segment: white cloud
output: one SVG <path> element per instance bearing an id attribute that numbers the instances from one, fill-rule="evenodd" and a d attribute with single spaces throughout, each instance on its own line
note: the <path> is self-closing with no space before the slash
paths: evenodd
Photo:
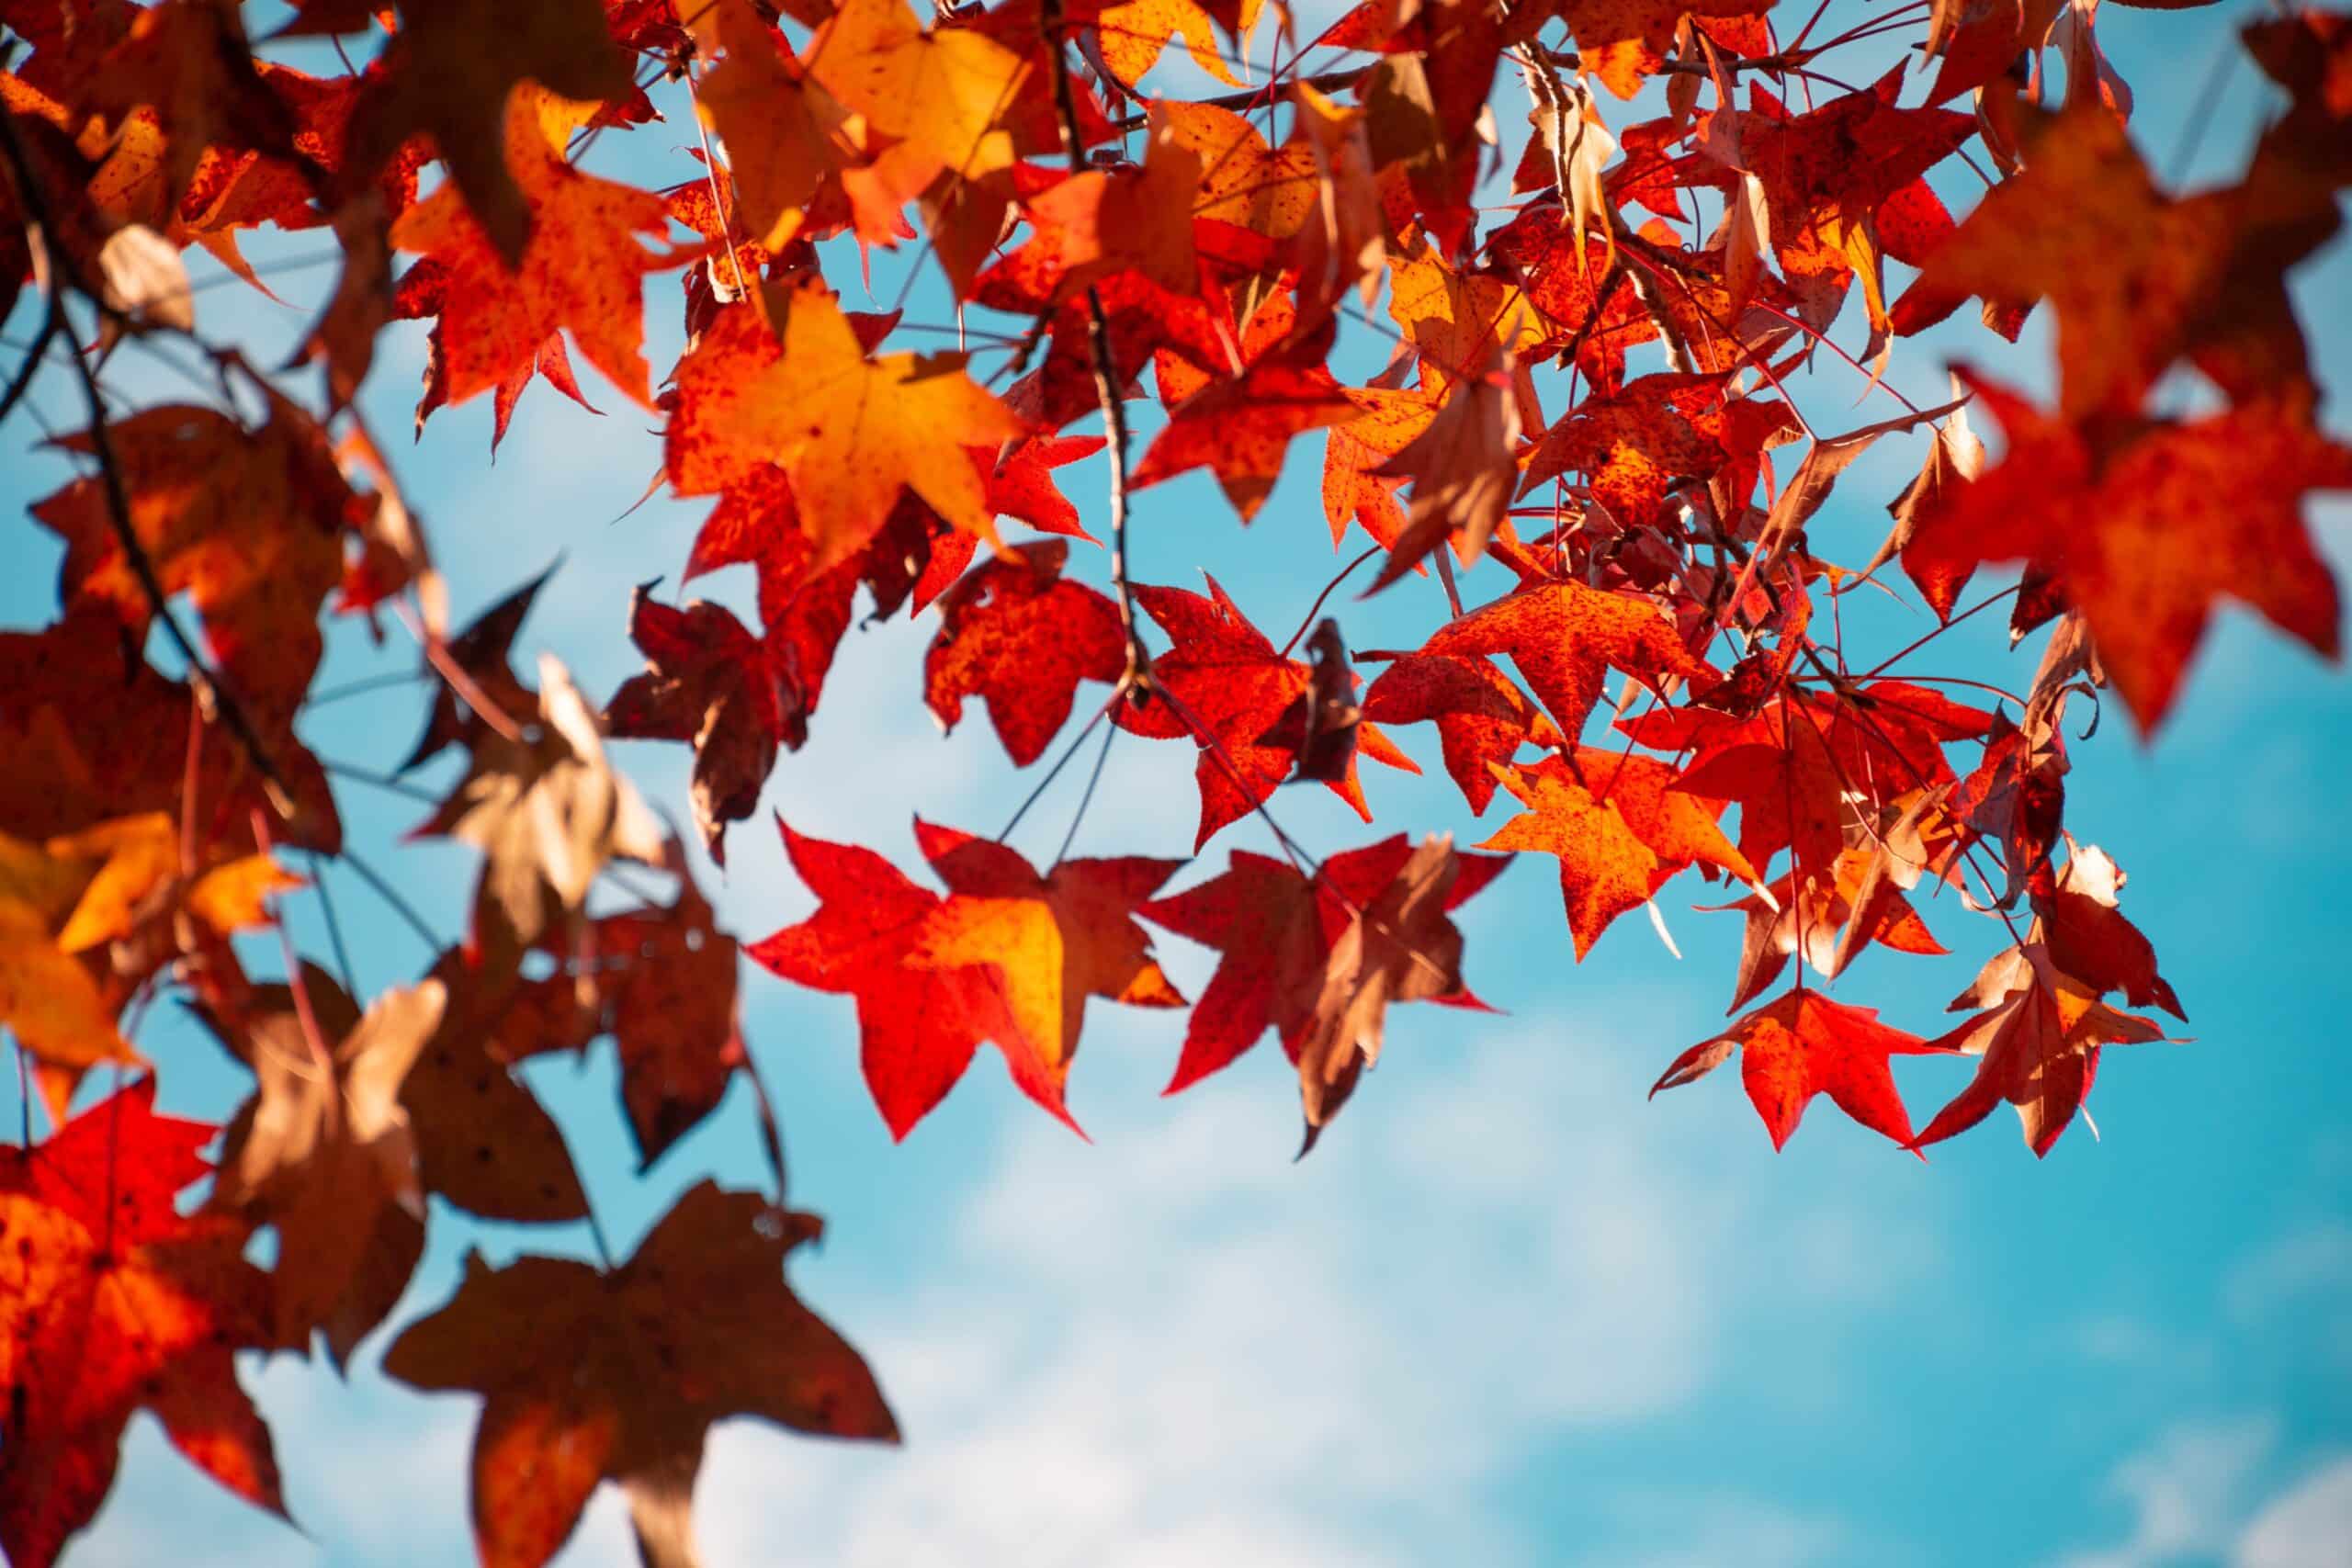
<path id="1" fill-rule="evenodd" d="M 2310 1298 L 2341 1297 L 2352 1291 L 2352 1226 L 2340 1220 L 2328 1220 L 2280 1236 L 2246 1258 L 2233 1269 L 2223 1284 L 2223 1303 L 2232 1318 L 2242 1324 L 2255 1322 L 2288 1303 Z"/>
<path id="2" fill-rule="evenodd" d="M 1787 1207 L 1745 1181 L 1761 1136 L 1726 1149 L 1699 1107 L 1644 1110 L 1631 1061 L 1564 1024 L 1488 1026 L 1468 1053 L 1443 1046 L 1451 1016 L 1426 1009 L 1313 1158 L 1294 1167 L 1296 1104 L 1272 1045 L 1176 1101 L 1155 1103 L 1146 1028 L 1106 1008 L 1090 1021 L 1091 1088 L 1102 1092 L 1092 1146 L 1036 1117 L 1022 1121 L 962 1204 L 945 1207 L 912 1291 L 810 1289 L 876 1364 L 910 1438 L 903 1450 L 811 1442 L 746 1421 L 718 1429 L 697 1494 L 706 1561 L 955 1568 L 1380 1567 L 1448 1557 L 1485 1564 L 1558 1561 L 1564 1543 L 1504 1496 L 1532 1457 L 1685 1410 L 1732 1374 L 1743 1343 L 1771 1338 L 1775 1398 L 1838 1399 L 1845 1327 L 1936 1265 L 1932 1247 L 1890 1254 L 1891 1280 L 1853 1264 L 1861 1239 L 1919 1224 L 1916 1191 L 1838 1178 L 1841 1150 L 1774 1175 L 1808 1191 Z M 86 1561 L 157 1560 L 188 1519 L 237 1562 L 315 1565 L 462 1557 L 470 1402 L 400 1398 L 369 1376 L 346 1393 L 321 1374 L 280 1362 L 260 1379 L 309 1541 L 240 1508 L 152 1440 L 126 1463 L 122 1492 L 84 1550 Z M 1606 1514 L 1590 1562 L 1799 1566 L 1849 1549 L 1848 1527 L 1796 1500 L 1767 1506 L 1696 1477 Z M 605 1488 L 563 1561 L 571 1568 L 634 1561 L 623 1503 Z"/>
<path id="3" fill-rule="evenodd" d="M 1736 1185 L 1710 1179 L 1704 1155 L 1662 1120 L 1627 1116 L 1630 1088 L 1603 1049 L 1520 1029 L 1414 1090 L 1408 1115 L 1356 1109 L 1305 1165 L 1283 1162 L 1296 1115 L 1269 1063 L 1253 1060 L 1137 1126 L 1096 1126 L 1109 1151 L 1041 1123 L 1015 1136 L 992 1178 L 944 1232 L 922 1293 L 860 1326 L 910 1438 L 898 1455 L 804 1443 L 745 1423 L 715 1437 L 700 1492 L 700 1530 L 713 1563 L 796 1557 L 839 1564 L 1261 1568 L 1423 1561 L 1437 1540 L 1460 1562 L 1554 1561 L 1558 1551 L 1504 1531 L 1487 1491 L 1548 1439 L 1685 1407 L 1714 1380 L 1736 1311 L 1852 1312 L 1849 1272 L 1786 1267 L 1781 1239 L 1751 1240 Z M 1764 1507 L 1692 1486 L 1611 1562 L 1717 1562 L 1735 1540 L 1742 1561 L 1790 1565 L 1816 1561 L 1843 1536 L 1838 1522 Z M 1833 1257 L 1866 1226 L 1859 1197 L 1826 1197 L 1824 1240 L 1797 1242 L 1798 1256 Z M 626 1522 L 608 1502 L 583 1529 L 578 1562 L 626 1562 Z M 1108 1029 L 1090 1048 L 1108 1055 L 1125 1043 Z"/>
<path id="4" fill-rule="evenodd" d="M 1840 1520 L 1809 1516 L 1769 1504 L 1732 1496 L 1701 1499 L 1662 1494 L 1629 1514 L 1629 1528 L 1621 1530 L 1604 1560 L 1614 1568 L 1717 1568 L 1735 1563 L 1741 1568 L 1806 1568 L 1853 1544 L 1851 1529 Z M 1873 1552 L 1870 1560 L 1884 1562 L 1884 1554 Z"/>
<path id="5" fill-rule="evenodd" d="M 2127 1499 L 2136 1515 L 2130 1536 L 2115 1548 L 2067 1559 L 2068 1568 L 2130 1568 L 2177 1561 L 2194 1553 L 2211 1553 L 2225 1540 L 2247 1478 L 2276 1440 L 2273 1424 L 2260 1418 L 2175 1427 L 2150 1448 L 2122 1461 L 2111 1474 L 2108 1490 Z"/>
<path id="6" fill-rule="evenodd" d="M 2118 1464 L 2109 1478 L 2106 1491 L 2127 1501 L 2133 1517 L 2129 1535 L 2110 1548 L 2064 1557 L 2060 1568 L 2144 1568 L 2218 1556 L 2244 1515 L 2248 1484 L 2277 1442 L 2276 1422 L 2260 1416 L 2178 1424 L 2162 1434 L 2153 1444 Z"/>
<path id="7" fill-rule="evenodd" d="M 2342 1568 L 2352 1557 L 2352 1455 L 2326 1462 L 2263 1506 L 2238 1538 L 2231 1557 L 2232 1568 Z"/>

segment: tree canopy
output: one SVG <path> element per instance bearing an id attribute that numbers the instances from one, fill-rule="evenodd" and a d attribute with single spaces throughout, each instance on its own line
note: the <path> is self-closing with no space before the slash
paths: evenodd
<path id="1" fill-rule="evenodd" d="M 639 1169 L 651 1168 L 742 1079 L 757 1104 L 766 1190 L 693 1186 L 629 1257 L 470 1258 L 453 1298 L 390 1337 L 385 1370 L 413 1387 L 479 1392 L 471 1518 L 485 1563 L 548 1561 L 605 1481 L 623 1489 L 648 1562 L 695 1562 L 690 1494 L 710 1425 L 740 1414 L 844 1439 L 899 1438 L 875 1371 L 784 1278 L 822 1222 L 788 1203 L 781 1110 L 740 1028 L 742 966 L 827 994 L 889 1133 L 907 1137 L 991 1046 L 1018 1090 L 1063 1122 L 1090 1001 L 1164 1010 L 1172 1094 L 1274 1038 L 1295 1067 L 1305 1156 L 1368 1082 L 1399 1004 L 1507 1001 L 1515 954 L 1469 953 L 1456 915 L 1525 851 L 1559 877 L 1563 918 L 1520 944 L 1583 960 L 1691 872 L 1744 923 L 1722 1032 L 1660 1044 L 1662 1090 L 1730 1065 L 1776 1147 L 1817 1099 L 1913 1154 L 2013 1109 L 2036 1156 L 2079 1121 L 2108 1048 L 2169 1039 L 2187 1012 L 2122 900 L 2126 874 L 2065 813 L 2070 748 L 2156 732 L 2225 602 L 2334 660 L 2344 614 L 2306 499 L 2352 488 L 2352 448 L 2328 432 L 2289 278 L 2335 235 L 2352 164 L 2352 17 L 2284 13 L 2243 31 L 2274 107 L 2232 182 L 2186 192 L 2143 152 L 2096 1 L 1368 0 L 1331 18 L 1256 0 L 1003 0 L 911 12 L 903 0 L 0 1 L 0 437 L 70 457 L 77 476 L 29 509 L 63 558 L 50 624 L 0 635 L 0 1011 L 26 1083 L 24 1123 L 0 1167 L 0 1549 L 22 1568 L 54 1561 L 107 1497 L 127 1422 L 149 1411 L 188 1461 L 258 1507 L 285 1510 L 270 1429 L 237 1379 L 242 1350 L 349 1358 L 390 1317 L 435 1224 L 595 1225 L 563 1134 L 517 1068 L 548 1054 L 610 1050 Z M 523 637 L 541 576 L 461 625 L 470 522 L 414 510 L 358 394 L 401 322 L 430 333 L 417 424 L 488 393 L 496 453 L 533 382 L 661 432 L 655 491 L 707 508 L 673 573 L 608 609 L 645 669 L 600 700 Z M 858 715 L 819 707 L 853 626 L 927 615 L 935 630 L 904 691 L 952 730 L 976 705 L 1035 791 L 993 835 L 955 796 L 850 844 L 775 822 L 814 911 L 765 935 L 723 931 L 705 889 L 789 752 L 855 770 Z M 1050 860 L 1008 842 L 1057 777 L 1095 778 L 1121 735 L 1154 742 L 1191 855 L 1071 856 L 1088 784 Z M 423 733 L 390 773 L 322 759 L 301 732 L 338 617 L 372 629 L 389 682 L 415 681 Z M 471 848 L 470 915 L 446 932 L 411 909 L 343 815 L 351 788 L 417 795 L 414 833 Z M 310 234 L 334 275 L 290 360 L 209 333 L 206 292 L 282 282 L 242 249 L 262 231 Z M 413 982 L 359 995 L 333 908 L 306 953 L 284 913 L 346 863 L 421 939 Z M 164 1113 L 140 1027 L 163 998 L 186 1004 L 252 1083 L 225 1126 Z M 1915 467 L 1869 553 L 1818 552 L 1809 531 L 1857 459 L 1894 446 Z M 1243 604 L 1213 576 L 1281 532 L 1327 530 L 1338 558 L 1294 604 Z M 1475 844 L 1380 809 L 1383 775 L 1430 765 L 1458 787 Z M 620 740 L 691 748 L 688 799 L 650 802 L 613 760 Z M 2005 615 L 2030 671 L 1941 664 L 1945 630 Z M 1829 988 L 1861 960 L 1905 971 L 1922 999 L 1896 1020 Z M 1323 785 L 1367 826 L 1314 844 L 1284 824 L 1290 784 Z M 1895 1086 L 1894 1058 L 1946 1058 L 1938 1109 L 1916 1118 Z M 1849 605 L 1917 603 L 1921 636 L 1849 637 Z M 1939 400 L 1902 389 L 1920 337 L 1962 349 Z M 1349 635 L 1368 604 L 1408 605 L 1418 640 L 1374 649 Z M 1237 521 L 1155 505 L 1204 469 Z M 1189 998 L 1159 960 L 1171 935 L 1215 954 Z M 683 352 L 649 363 L 647 308 L 684 311 Z M 850 302 L 882 255 L 908 282 L 881 310 Z M 170 367 L 185 397 L 126 397 L 120 369 Z M 594 542 L 575 518 L 543 518 L 549 550 Z M 750 606 L 688 595 L 731 567 Z M 1319 508 L 1303 499 L 1295 449 L 1321 453 Z M 2050 319 L 2055 366 L 2014 344 Z"/>

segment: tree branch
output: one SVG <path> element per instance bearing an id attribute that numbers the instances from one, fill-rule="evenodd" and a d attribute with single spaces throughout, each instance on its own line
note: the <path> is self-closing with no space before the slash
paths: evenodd
<path id="1" fill-rule="evenodd" d="M 91 451 L 98 465 L 109 525 L 152 610 L 186 664 L 187 682 L 209 713 L 220 716 L 260 773 L 270 805 L 283 820 L 295 819 L 294 803 L 258 732 L 240 703 L 208 664 L 169 608 L 169 597 L 132 524 L 130 502 L 112 441 L 102 390 L 65 307 L 60 258 L 51 255 L 45 293 L 46 314 L 40 339 L 63 338 L 89 410 Z M 52 231 L 46 203 L 10 113 L 0 109 L 0 154 L 4 154 L 29 223 L 46 239 Z"/>
<path id="2" fill-rule="evenodd" d="M 1108 321 L 1098 290 L 1091 283 L 1085 290 L 1091 367 L 1107 437 L 1106 459 L 1110 471 L 1111 564 L 1126 653 L 1126 666 L 1119 683 L 1119 694 L 1142 699 L 1152 690 L 1149 656 L 1140 638 L 1128 569 L 1127 530 L 1129 509 L 1127 458 L 1130 433 L 1111 352 Z M 1088 168 L 1063 38 L 1065 24 L 1061 0 L 1041 0 L 1041 22 L 1052 71 L 1054 93 L 1064 147 L 1073 176 L 1086 173 Z"/>

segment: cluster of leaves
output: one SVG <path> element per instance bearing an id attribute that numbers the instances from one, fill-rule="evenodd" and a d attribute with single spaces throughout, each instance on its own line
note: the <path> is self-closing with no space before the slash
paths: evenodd
<path id="1" fill-rule="evenodd" d="M 750 1077 L 776 1193 L 692 1190 L 627 1262 L 470 1262 L 455 1299 L 391 1344 L 385 1368 L 415 1386 L 481 1391 L 473 1519 L 485 1562 L 544 1562 L 605 1478 L 625 1486 L 649 1562 L 692 1561 L 687 1500 L 707 1426 L 737 1413 L 843 1438 L 896 1437 L 865 1362 L 784 1284 L 783 1260 L 820 1223 L 786 1206 L 776 1117 L 738 1029 L 738 953 L 658 819 L 606 757 L 608 737 L 691 745 L 693 818 L 714 862 L 811 722 L 861 594 L 874 618 L 938 611 L 921 688 L 944 728 L 978 699 L 1012 764 L 1062 767 L 1097 728 L 1189 745 L 1200 799 L 1194 848 L 1254 818 L 1275 842 L 1170 892 L 1180 860 L 1025 858 L 1002 840 L 918 820 L 934 891 L 873 850 L 782 831 L 816 911 L 743 951 L 784 980 L 854 998 L 865 1078 L 901 1137 L 995 1044 L 1021 1090 L 1059 1119 L 1089 999 L 1183 1009 L 1141 919 L 1219 954 L 1185 1027 L 1170 1092 L 1229 1065 L 1273 1029 L 1296 1070 L 1309 1147 L 1378 1057 L 1392 1002 L 1476 1007 L 1453 914 L 1510 860 L 1399 834 L 1316 858 L 1270 812 L 1283 783 L 1322 783 L 1370 822 L 1357 758 L 1419 771 L 1390 733 L 1427 723 L 1470 812 L 1517 803 L 1480 849 L 1555 856 L 1576 957 L 1685 870 L 1742 888 L 1733 1023 L 1668 1066 L 1666 1089 L 1731 1059 L 1776 1145 L 1817 1096 L 1915 1151 L 2013 1104 L 2038 1155 L 2076 1117 L 2107 1046 L 2164 1037 L 2140 1007 L 2181 1014 L 2107 856 L 2066 833 L 2067 712 L 2111 685 L 2143 734 L 2165 718 L 2218 600 L 2233 597 L 2332 657 L 2341 610 L 2301 515 L 2307 493 L 2352 487 L 2352 451 L 2324 433 L 2286 276 L 2335 233 L 2352 148 L 2352 22 L 2321 12 L 2261 22 L 2244 41 L 2285 103 L 2233 186 L 2175 196 L 2141 162 L 2091 0 L 1928 0 L 1785 28 L 1767 0 L 1366 0 L 1312 39 L 1254 0 L 1001 0 L 917 19 L 899 0 L 306 0 L 260 39 L 232 0 L 0 0 L 0 315 L 27 301 L 33 338 L 0 389 L 5 421 L 50 367 L 87 416 L 50 441 L 83 471 L 31 513 L 64 547 L 57 620 L 0 637 L 0 1010 L 31 1083 L 24 1140 L 0 1165 L 0 1550 L 45 1564 L 97 1509 L 134 1410 L 239 1495 L 282 1508 L 268 1433 L 234 1376 L 238 1349 L 352 1354 L 397 1302 L 423 1251 L 428 1203 L 525 1225 L 590 1218 L 564 1140 L 516 1066 L 611 1039 L 628 1130 L 649 1167 Z M 639 592 L 626 627 L 648 665 L 599 708 L 548 656 L 526 682 L 509 658 L 537 582 L 453 630 L 443 577 L 356 400 L 385 329 L 431 322 L 423 421 L 489 392 L 496 443 L 535 377 L 584 403 L 572 354 L 663 425 L 662 484 L 710 501 L 682 575 L 749 567 L 758 615 Z M 411 769 L 455 749 L 466 770 L 420 829 L 481 852 L 469 930 L 372 1003 L 279 925 L 291 852 L 351 861 L 327 767 L 296 736 L 332 609 L 405 626 L 435 685 Z M 1246 524 L 1313 431 L 1331 537 L 1369 536 L 1315 605 L 1376 557 L 1374 592 L 1419 580 L 1445 612 L 1418 648 L 1351 655 L 1336 619 L 1275 645 L 1227 593 L 1133 581 L 1125 547 L 1153 485 L 1205 468 Z M 187 248 L 260 288 L 239 236 L 258 226 L 331 232 L 343 271 L 291 366 L 264 369 L 197 330 Z M 2003 931 L 1945 1035 L 1917 1036 L 1818 990 L 1870 948 L 1942 954 L 1917 903 L 1943 886 Z M 2044 304 L 2058 319 L 2054 405 L 1963 367 L 1945 405 L 1918 408 L 1883 378 L 1893 347 L 1974 300 L 1999 338 Z M 822 262 L 915 243 L 1002 363 L 897 347 L 922 325 L 842 305 Z M 160 1114 L 136 1024 L 165 993 L 189 1003 L 254 1085 L 225 1130 Z M 1883 439 L 1922 449 L 1875 559 L 1826 560 L 1806 531 L 1849 464 Z M 2047 632 L 2025 692 L 1911 669 L 1944 628 L 2005 603 L 2017 636 Z M 670 189 L 639 189 L 580 166 L 683 88 L 702 132 Z M 1897 566 L 1939 628 L 1872 661 L 1849 657 L 1838 606 Z M 1781 389 L 1817 362 L 1901 406 L 1893 418 L 1824 434 Z M 102 378 L 122 344 L 194 367 L 203 400 L 119 410 Z M 1957 1096 L 1917 1130 L 1889 1071 L 1894 1055 L 1973 1056 Z M 1102 587 L 1070 570 L 1090 534 L 1056 473 L 1101 456 L 1110 477 Z M 677 274 L 687 347 L 658 382 L 644 355 L 645 288 Z M 1532 127 L 1493 227 L 1497 100 L 1517 81 Z M 1999 178 L 1962 221 L 1928 184 L 1973 144 Z M 1360 387 L 1333 373 L 1343 326 L 1392 342 L 1388 366 Z M 632 861 L 672 874 L 675 895 L 591 908 Z M 1860 88 L 1824 69 L 1878 40 L 1918 49 Z M 1262 27 L 1280 35 L 1273 80 L 1241 90 L 1228 62 Z M 1167 96 L 1173 40 L 1232 93 Z M 2007 562 L 2020 582 L 1964 604 L 1978 570 Z M 106 1066 L 116 1089 L 74 1113 L 84 1076 Z M 1970 426 L 1981 410 L 2007 444 L 1993 463 Z M 1130 402 L 1159 407 L 1139 452 Z"/>

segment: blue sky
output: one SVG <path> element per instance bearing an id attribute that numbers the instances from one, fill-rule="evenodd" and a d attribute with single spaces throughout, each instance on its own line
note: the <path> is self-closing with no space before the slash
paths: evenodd
<path id="1" fill-rule="evenodd" d="M 2341 890 L 2352 851 L 2334 798 L 2352 753 L 2352 687 L 2245 614 L 2224 613 L 2168 726 L 2143 748 L 2119 715 L 2074 754 L 2069 825 L 2132 874 L 2125 908 L 2156 942 L 2196 1043 L 2111 1052 L 2092 1105 L 2102 1138 L 2079 1126 L 2036 1163 L 2006 1114 L 1919 1163 L 1821 1107 L 1777 1157 L 1729 1073 L 1648 1103 L 1657 1071 L 1720 1021 L 1739 931 L 1696 882 L 1663 900 L 1682 962 L 1631 919 L 1573 964 L 1549 861 L 1519 865 L 1463 914 L 1470 982 L 1508 1016 L 1399 1011 L 1384 1062 L 1313 1156 L 1295 1166 L 1296 1089 L 1272 1044 L 1177 1100 L 1158 1099 L 1182 1032 L 1179 1016 L 1094 1006 L 1071 1083 L 1083 1144 L 1017 1097 L 991 1054 L 905 1145 L 892 1147 L 858 1080 L 850 1003 L 746 974 L 746 1034 L 781 1096 L 797 1202 L 830 1219 L 822 1249 L 796 1258 L 795 1284 L 873 1360 L 909 1437 L 899 1451 L 829 1446 L 738 1422 L 716 1434 L 699 1492 L 699 1530 L 712 1563 L 1389 1565 L 1398 1563 L 2312 1565 L 2352 1562 L 2352 1111 L 2335 1059 L 2352 997 Z M 556 650 L 596 697 L 639 666 L 623 629 L 628 586 L 677 571 L 702 506 L 657 501 L 624 518 L 660 461 L 652 422 L 591 380 L 601 419 L 536 386 L 492 466 L 487 400 L 437 415 L 399 469 L 469 614 L 562 554 L 520 646 Z M 410 1395 L 375 1372 L 375 1339 L 348 1380 L 285 1356 L 245 1368 L 276 1431 L 300 1535 L 233 1501 L 180 1461 L 143 1416 L 81 1561 L 369 1564 L 461 1559 L 471 1399 Z M 918 704 L 928 618 L 852 633 L 804 752 L 786 758 L 709 891 L 746 939 L 808 911 L 763 813 L 914 863 L 911 814 L 993 832 L 1028 788 L 977 714 L 944 739 Z M 1199 475 L 1137 498 L 1136 573 L 1189 586 L 1206 564 L 1272 635 L 1286 636 L 1335 567 L 1315 495 L 1320 444 L 1308 437 L 1250 533 Z M 603 1223 L 623 1248 L 695 1179 L 759 1180 L 751 1109 L 742 1092 L 643 1179 L 630 1176 L 608 1051 L 531 1070 L 567 1130 Z M 2139 143 L 2165 169 L 2233 14 L 2109 10 L 2101 39 L 2140 94 Z M 1193 825 L 1190 749 L 1125 739 L 1080 835 L 1078 852 L 1182 854 Z M 1433 777 L 1366 769 L 1374 829 L 1317 790 L 1283 792 L 1283 823 L 1317 849 L 1409 828 L 1484 838 L 1509 805 L 1470 820 L 1420 727 L 1401 735 Z M 1943 901 L 1927 911 L 1952 959 L 1872 955 L 1836 992 L 1928 1033 L 1998 931 Z M 254 243 L 288 307 L 230 283 L 198 297 L 209 335 L 285 344 L 330 278 L 308 236 Z M 1948 355 L 2046 387 L 2047 321 L 2015 352 L 1966 323 L 1898 347 L 1894 376 L 1920 402 L 1937 400 Z M 1918 448 L 1898 441 L 1855 465 L 1812 536 L 1833 559 L 1866 556 Z M 421 724 L 422 696 L 397 692 L 319 710 L 304 733 L 325 756 L 388 767 Z M 139 1043 L 161 1066 L 167 1109 L 220 1118 L 243 1090 L 210 1045 L 161 1010 Z M 585 1251 L 579 1229 L 482 1229 L 446 1211 L 399 1322 L 445 1299 L 465 1248 Z M 2352 255 L 2341 243 L 2299 275 L 2299 299 L 2325 381 L 2352 383 Z M 368 987 L 413 979 L 430 956 L 346 872 L 327 873 Z M 32 626 L 53 613 L 54 549 L 21 521 L 0 532 L 0 623 Z M 2191 167 L 2208 177 L 2233 168 L 2267 99 L 2251 66 L 2234 64 Z M 437 844 L 391 856 L 407 890 L 446 932 L 460 928 L 472 856 Z M 1358 647 L 1416 642 L 1443 616 L 1434 586 L 1416 580 L 1342 615 Z M 389 334 L 367 394 L 379 429 L 405 430 L 424 357 L 421 332 Z M 677 107 L 605 164 L 644 180 L 681 178 L 694 135 Z M 1925 668 L 2023 683 L 2032 658 L 1979 622 Z M 1866 422 L 1854 377 L 1827 357 L 1795 390 L 1825 430 Z M 14 515 L 68 472 L 15 425 L 0 507 Z M 684 748 L 616 747 L 650 797 L 684 817 Z M 631 1561 L 622 1506 L 600 1494 L 565 1562 Z M 356 841 L 383 845 L 424 808 L 354 787 L 344 796 Z M 1892 649 L 1924 627 L 1924 611 L 1859 608 L 1854 646 Z M 1958 1089 L 1965 1065 L 1925 1060 L 1897 1068 L 1917 1116 Z M 333 632 L 325 684 L 387 667 L 356 626 Z M 1015 841 L 1049 859 L 1076 795 L 1066 780 Z M 650 288 L 650 358 L 666 366 L 678 342 L 674 281 Z M 117 383 L 143 399 L 183 395 L 171 372 L 127 349 Z M 2314 507 L 2322 546 L 2344 573 L 2352 506 Z M 1188 881 L 1263 838 L 1246 823 L 1219 839 Z M 1169 938 L 1170 972 L 1196 988 L 1210 955 Z M 1091 463 L 1063 477 L 1093 518 L 1101 475 Z M 55 378 L 36 397 L 53 424 L 76 423 Z M 1343 368 L 1362 378 L 1385 345 L 1362 333 Z M 876 257 L 874 292 L 888 301 L 904 258 Z M 695 590 L 743 605 L 749 585 L 721 578 Z M 949 319 L 926 284 L 909 319 Z"/>

